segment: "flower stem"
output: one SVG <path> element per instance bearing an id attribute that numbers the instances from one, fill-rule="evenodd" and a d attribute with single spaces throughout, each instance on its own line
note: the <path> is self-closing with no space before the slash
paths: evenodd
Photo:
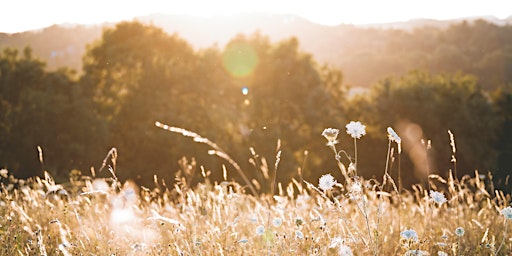
<path id="1" fill-rule="evenodd" d="M 355 159 L 354 168 L 355 166 L 354 171 L 354 176 L 357 176 L 358 163 L 357 150 L 357 140 L 358 139 L 354 138 L 354 149 Z"/>
<path id="2" fill-rule="evenodd" d="M 498 248 L 495 252 L 494 255 L 498 255 L 498 253 L 501 249 L 504 244 L 507 234 L 508 226 L 508 222 L 510 221 L 506 220 L 505 221 L 505 228 L 503 237 L 499 247 Z"/>
<path id="3" fill-rule="evenodd" d="M 342 162 L 341 162 L 339 153 L 337 151 L 335 146 L 334 145 L 330 145 L 331 149 L 333 150 L 335 154 L 335 158 L 337 162 L 339 168 L 346 181 L 347 184 L 350 183 L 350 180 L 345 167 Z"/>

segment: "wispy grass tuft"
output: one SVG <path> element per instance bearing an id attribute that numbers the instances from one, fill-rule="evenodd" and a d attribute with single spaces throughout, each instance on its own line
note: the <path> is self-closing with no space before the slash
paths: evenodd
<path id="1" fill-rule="evenodd" d="M 113 178 L 96 178 L 92 168 L 89 176 L 74 172 L 69 181 L 59 185 L 47 171 L 41 178 L 18 179 L 6 169 L 0 170 L 0 235 L 2 239 L 1 255 L 273 255 L 512 255 L 512 240 L 508 231 L 512 217 L 511 196 L 489 186 L 492 182 L 492 175 L 475 172 L 474 176 L 465 175 L 459 179 L 450 171 L 447 177 L 432 174 L 428 176 L 428 186 L 418 184 L 408 189 L 397 186 L 390 174 L 392 169 L 401 167 L 393 165 L 395 152 L 401 153 L 400 143 L 392 150 L 399 135 L 387 132 L 390 140 L 382 181 L 366 178 L 357 173 L 357 163 L 366 160 L 357 154 L 357 145 L 353 157 L 343 150 L 335 128 L 323 133 L 343 175 L 341 183 L 331 172 L 323 171 L 324 176 L 317 181 L 292 180 L 287 184 L 276 184 L 276 177 L 279 173 L 280 147 L 276 148 L 276 162 L 271 167 L 252 150 L 253 165 L 260 174 L 259 185 L 270 188 L 266 194 L 245 178 L 243 184 L 228 180 L 228 170 L 206 170 L 193 160 L 182 159 L 175 183 L 169 187 L 155 176 L 155 188 L 140 187 L 131 182 L 122 182 L 115 176 L 117 152 L 114 148 L 109 151 L 99 170 L 109 169 Z M 190 137 L 196 142 L 208 144 L 212 149 L 212 154 L 224 158 L 240 173 L 245 173 L 225 152 L 214 143 L 190 131 L 157 123 L 158 127 Z M 210 171 L 224 172 L 224 180 L 216 182 L 209 180 Z M 192 178 L 203 180 L 195 185 L 188 183 Z M 343 169 L 345 160 L 354 170 Z M 364 139 L 354 137 L 354 143 L 364 143 Z"/>

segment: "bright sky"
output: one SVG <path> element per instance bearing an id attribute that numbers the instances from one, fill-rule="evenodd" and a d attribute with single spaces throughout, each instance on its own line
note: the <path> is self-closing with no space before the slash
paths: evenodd
<path id="1" fill-rule="evenodd" d="M 141 1 L 129 0 L 7 0 L 0 3 L 0 32 L 6 32 L 11 33 L 41 28 L 60 23 L 79 23 L 86 24 L 101 23 L 106 21 L 115 22 L 122 20 L 130 20 L 134 17 L 156 13 L 173 14 L 187 14 L 197 16 L 207 16 L 232 14 L 242 12 L 262 12 L 298 15 L 320 24 L 335 25 L 342 23 L 349 23 L 358 24 L 403 21 L 418 18 L 449 19 L 472 16 L 491 15 L 500 18 L 506 18 L 512 15 L 512 0 L 486 0 L 482 1 L 472 0 L 346 0 L 254 0 L 250 1 L 242 0 L 147 0 Z"/>

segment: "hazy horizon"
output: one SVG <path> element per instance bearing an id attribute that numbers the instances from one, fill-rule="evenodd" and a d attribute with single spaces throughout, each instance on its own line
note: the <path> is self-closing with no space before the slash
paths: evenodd
<path id="1" fill-rule="evenodd" d="M 43 2 L 32 0 L 22 0 L 5 3 L 0 14 L 0 32 L 13 33 L 39 29 L 56 24 L 82 24 L 87 25 L 121 21 L 154 14 L 187 15 L 198 17 L 213 17 L 255 12 L 260 13 L 296 15 L 318 24 L 327 25 L 352 24 L 361 25 L 367 24 L 400 22 L 418 19 L 449 20 L 480 16 L 492 16 L 499 19 L 505 19 L 512 16 L 512 1 L 508 2 L 496 0 L 485 1 L 454 1 L 392 0 L 384 2 L 380 1 L 368 0 L 354 2 L 330 0 L 322 0 L 314 2 L 302 1 L 278 1 L 263 0 L 258 2 L 221 0 L 215 2 L 200 0 L 181 2 L 173 1 L 164 3 L 154 0 L 145 1 L 143 5 L 137 1 L 124 1 L 121 6 L 118 1 L 101 1 L 97 0 L 68 2 L 60 0 L 51 0 Z"/>

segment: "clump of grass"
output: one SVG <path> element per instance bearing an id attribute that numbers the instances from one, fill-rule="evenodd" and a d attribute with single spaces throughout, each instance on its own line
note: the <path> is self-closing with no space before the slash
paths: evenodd
<path id="1" fill-rule="evenodd" d="M 3 242 L 0 255 L 272 255 L 511 255 L 512 241 L 508 231 L 512 214 L 509 194 L 488 189 L 490 176 L 475 172 L 474 176 L 464 176 L 459 180 L 450 173 L 447 178 L 432 174 L 428 176 L 428 188 L 417 184 L 411 189 L 403 189 L 400 183 L 396 186 L 390 172 L 393 161 L 391 142 L 397 142 L 399 156 L 401 150 L 396 133 L 388 131 L 389 142 L 382 182 L 358 176 L 357 163 L 365 159 L 357 156 L 357 144 L 352 158 L 347 152 L 337 149 L 339 130 L 329 129 L 322 134 L 328 141 L 328 146 L 333 149 L 343 179 L 341 183 L 328 171 L 317 181 L 292 180 L 289 184 L 275 184 L 279 161 L 279 146 L 273 169 L 254 152 L 252 162 L 261 175 L 259 182 L 246 180 L 241 184 L 230 179 L 227 170 L 196 170 L 195 161 L 186 159 L 180 161 L 183 170 L 178 172 L 174 186 L 169 187 L 155 176 L 155 188 L 140 187 L 129 181 L 122 183 L 115 175 L 116 149 L 109 151 L 100 169 L 108 168 L 112 178 L 96 178 L 93 168 L 88 176 L 75 171 L 67 184 L 57 184 L 46 171 L 42 178 L 18 179 L 5 169 L 0 170 L 0 234 Z M 222 149 L 209 140 L 189 131 L 160 124 L 162 128 L 191 137 L 197 142 L 211 145 L 214 155 L 230 159 Z M 363 135 L 361 123 L 354 123 L 346 128 L 356 144 Z M 222 171 L 224 179 L 218 182 L 211 181 L 208 174 L 213 171 Z M 203 181 L 192 187 L 189 182 L 196 175 L 201 175 Z M 270 184 L 269 194 L 259 192 L 262 184 Z M 343 161 L 349 161 L 346 169 Z"/>

